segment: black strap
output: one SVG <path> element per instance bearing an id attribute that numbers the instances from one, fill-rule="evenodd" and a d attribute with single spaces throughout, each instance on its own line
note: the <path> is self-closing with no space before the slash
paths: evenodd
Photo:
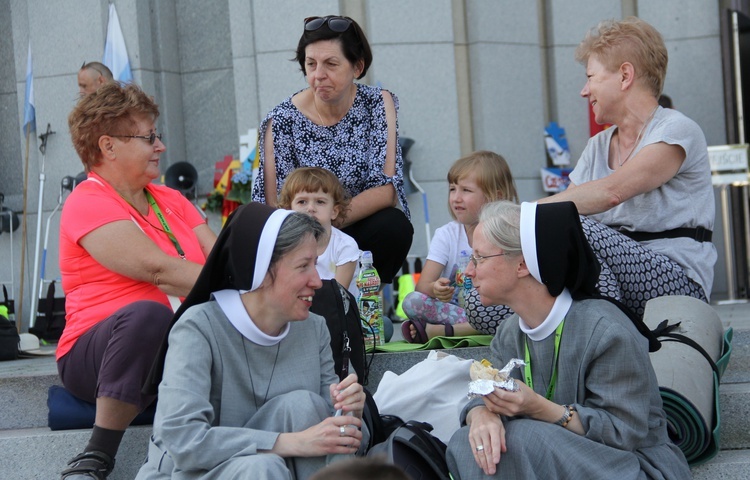
<path id="1" fill-rule="evenodd" d="M 52 324 L 54 313 L 55 282 L 53 279 L 49 285 L 46 298 L 45 313 L 44 311 L 45 316 L 46 328 L 50 328 Z"/>
<path id="2" fill-rule="evenodd" d="M 684 237 L 693 239 L 699 242 L 711 242 L 712 238 L 712 231 L 702 227 L 698 227 L 694 228 L 680 228 L 658 232 L 638 232 L 623 230 L 619 230 L 619 232 L 638 242 L 660 239 L 671 238 L 677 238 Z"/>
<path id="3" fill-rule="evenodd" d="M 447 446 L 440 439 L 429 433 L 433 430 L 433 426 L 429 423 L 409 420 L 403 426 L 413 433 L 416 437 L 423 445 L 420 449 L 423 458 L 431 465 L 435 472 L 440 474 L 440 479 L 449 479 L 449 473 L 446 460 L 446 454 Z"/>
<path id="4" fill-rule="evenodd" d="M 671 332 L 682 323 L 679 322 L 668 326 L 668 320 L 664 319 L 653 332 L 656 336 L 660 338 L 661 342 L 670 341 L 682 343 L 691 347 L 700 353 L 708 362 L 711 368 L 719 379 L 721 376 L 718 367 L 714 361 L 701 345 L 690 338 L 681 334 Z"/>
<path id="5" fill-rule="evenodd" d="M 334 296 L 336 299 L 338 312 L 340 312 L 339 319 L 343 338 L 342 339 L 342 356 L 341 370 L 337 373 L 341 381 L 348 376 L 351 350 L 349 337 L 347 329 L 347 325 L 342 293 L 344 293 L 339 290 L 343 288 L 335 279 L 331 279 L 332 287 L 334 291 Z"/>

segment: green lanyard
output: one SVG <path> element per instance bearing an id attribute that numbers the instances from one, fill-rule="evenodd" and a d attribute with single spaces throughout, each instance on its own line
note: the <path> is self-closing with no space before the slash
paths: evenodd
<path id="1" fill-rule="evenodd" d="M 172 232 L 166 221 L 164 216 L 155 200 L 148 190 L 145 190 L 145 194 L 148 202 L 154 211 L 162 226 L 164 231 L 167 235 L 170 240 L 173 244 L 179 256 L 185 261 L 186 257 L 177 239 Z"/>
<path id="2" fill-rule="evenodd" d="M 551 400 L 555 390 L 558 369 L 557 367 L 561 337 L 565 319 L 564 318 L 555 331 L 554 346 L 554 367 L 552 376 L 547 390 L 546 399 Z M 533 384 L 530 354 L 528 344 L 528 335 L 525 340 L 525 377 L 526 385 L 533 390 Z"/>

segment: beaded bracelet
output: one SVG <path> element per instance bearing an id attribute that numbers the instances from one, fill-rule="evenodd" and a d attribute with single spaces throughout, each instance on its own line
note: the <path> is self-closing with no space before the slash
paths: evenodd
<path id="1" fill-rule="evenodd" d="M 565 409 L 563 415 L 555 424 L 561 426 L 565 428 L 571 419 L 574 411 L 575 411 L 575 407 L 572 405 L 568 405 L 567 404 L 563 405 L 564 409 Z"/>

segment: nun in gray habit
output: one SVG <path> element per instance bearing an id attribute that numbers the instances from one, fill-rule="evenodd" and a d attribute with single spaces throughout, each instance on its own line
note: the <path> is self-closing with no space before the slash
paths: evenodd
<path id="1" fill-rule="evenodd" d="M 470 401 L 461 414 L 462 427 L 450 440 L 446 459 L 454 479 L 504 478 L 515 479 L 599 478 L 636 479 L 683 479 L 692 477 L 683 453 L 670 441 L 656 377 L 648 357 L 648 340 L 638 331 L 631 320 L 611 301 L 595 297 L 599 266 L 582 232 L 578 214 L 572 202 L 545 204 L 494 202 L 483 208 L 473 239 L 473 255 L 467 272 L 485 305 L 507 304 L 517 313 L 499 326 L 491 345 L 495 367 L 500 368 L 513 358 L 523 359 L 527 365 L 512 372 L 519 389 L 513 392 L 496 388 L 491 394 Z"/>
<path id="2" fill-rule="evenodd" d="M 329 334 L 324 318 L 308 312 L 315 290 L 322 285 L 316 271 L 317 239 L 324 229 L 310 216 L 254 203 L 237 208 L 218 237 L 195 286 L 176 315 L 176 321 L 169 334 L 162 379 L 158 392 L 158 405 L 147 460 L 139 472 L 137 479 L 306 479 L 335 458 L 353 455 L 362 444 L 361 417 L 366 396 L 354 373 L 340 382 L 335 374 Z M 161 370 L 157 364 L 153 380 L 159 381 Z M 341 408 L 343 415 L 333 415 Z"/>

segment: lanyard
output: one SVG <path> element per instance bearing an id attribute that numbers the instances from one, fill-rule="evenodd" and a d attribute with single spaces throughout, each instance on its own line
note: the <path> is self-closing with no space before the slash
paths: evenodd
<path id="1" fill-rule="evenodd" d="M 148 202 L 154 211 L 162 226 L 164 231 L 167 235 L 170 240 L 173 244 L 179 256 L 184 260 L 186 259 L 184 252 L 181 247 L 177 239 L 172 232 L 168 225 L 164 216 L 155 200 L 148 190 L 145 190 L 145 194 Z"/>
<path id="2" fill-rule="evenodd" d="M 558 367 L 557 362 L 558 364 L 559 349 L 564 322 L 564 318 L 555 331 L 554 344 L 554 367 L 552 376 L 547 390 L 546 399 L 551 400 L 555 390 Z M 533 383 L 531 367 L 531 361 L 528 343 L 528 337 L 525 338 L 525 362 L 526 364 L 524 370 L 526 385 L 530 387 L 533 391 Z"/>

